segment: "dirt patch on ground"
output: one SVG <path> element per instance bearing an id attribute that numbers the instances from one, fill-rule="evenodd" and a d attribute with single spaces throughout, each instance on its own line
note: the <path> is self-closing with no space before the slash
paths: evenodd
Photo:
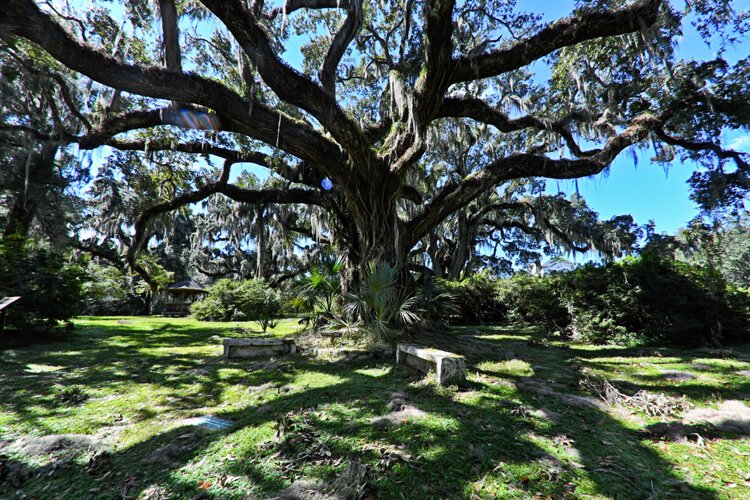
<path id="1" fill-rule="evenodd" d="M 692 409 L 685 414 L 681 421 L 667 422 L 661 422 L 647 426 L 639 432 L 649 437 L 674 441 L 691 441 L 700 442 L 705 438 L 721 438 L 728 434 L 737 435 L 750 435 L 750 408 L 740 401 L 734 400 L 726 400 L 717 408 L 710 408 L 704 407 Z"/>
<path id="2" fill-rule="evenodd" d="M 0 485 L 9 484 L 16 488 L 20 488 L 26 480 L 35 477 L 50 476 L 60 469 L 69 467 L 72 462 L 82 456 L 90 455 L 94 457 L 101 455 L 108 446 L 109 440 L 116 432 L 108 434 L 101 432 L 96 435 L 64 434 L 57 434 L 38 437 L 24 437 L 0 443 Z M 16 454 L 46 460 L 46 464 L 40 467 L 5 457 L 5 454 L 11 455 Z"/>
<path id="3" fill-rule="evenodd" d="M 533 393 L 544 396 L 550 396 L 558 399 L 566 405 L 588 408 L 594 408 L 607 411 L 608 407 L 604 402 L 597 398 L 592 396 L 583 396 L 567 393 L 559 392 L 551 387 L 532 380 L 523 380 L 516 383 L 519 390 Z"/>
<path id="4" fill-rule="evenodd" d="M 391 412 L 383 416 L 371 418 L 371 423 L 376 426 L 388 427 L 389 426 L 396 425 L 423 418 L 427 416 L 427 413 L 414 406 L 406 405 L 400 410 Z"/>
<path id="5" fill-rule="evenodd" d="M 392 394 L 388 404 L 389 413 L 382 416 L 372 418 L 370 423 L 376 426 L 386 427 L 394 425 L 398 425 L 409 421 L 426 417 L 428 414 L 415 406 L 408 404 L 406 395 L 400 391 Z"/>
<path id="6" fill-rule="evenodd" d="M 290 486 L 282 491 L 276 496 L 270 498 L 267 500 L 304 500 L 361 499 L 369 497 L 370 488 L 368 482 L 369 470 L 367 466 L 355 461 L 350 461 L 345 471 L 332 480 L 326 483 L 303 480 L 297 480 Z"/>
<path id="7" fill-rule="evenodd" d="M 323 483 L 306 480 L 298 479 L 290 486 L 281 491 L 278 495 L 269 498 L 266 500 L 328 500 L 334 498 L 330 494 L 323 492 Z"/>
<path id="8" fill-rule="evenodd" d="M 196 368 L 188 370 L 185 373 L 190 376 L 197 377 L 206 377 L 210 375 L 210 371 L 208 369 L 202 368 Z"/>
<path id="9" fill-rule="evenodd" d="M 188 433 L 178 437 L 173 441 L 154 450 L 145 460 L 148 463 L 164 465 L 168 467 L 173 467 L 184 463 L 183 456 L 195 448 L 199 436 L 195 433 Z"/>
<path id="10" fill-rule="evenodd" d="M 696 378 L 695 375 L 688 372 L 671 370 L 661 372 L 661 378 L 666 380 L 680 382 L 692 380 Z"/>
<path id="11" fill-rule="evenodd" d="M 257 393 L 262 392 L 267 390 L 281 388 L 282 384 L 275 382 L 270 382 L 255 386 L 250 386 L 247 388 L 247 392 L 252 393 Z"/>
<path id="12" fill-rule="evenodd" d="M 690 424 L 702 424 L 707 425 L 720 432 L 750 435 L 750 407 L 741 401 L 735 400 L 728 400 L 721 403 L 718 408 L 696 408 L 686 413 L 683 418 L 683 423 Z"/>
<path id="13" fill-rule="evenodd" d="M 98 451 L 106 447 L 104 441 L 88 435 L 70 434 L 54 434 L 40 437 L 28 437 L 20 438 L 0 450 L 0 453 L 19 453 L 23 455 L 38 457 L 44 456 L 73 455 L 78 455 L 84 452 Z"/>

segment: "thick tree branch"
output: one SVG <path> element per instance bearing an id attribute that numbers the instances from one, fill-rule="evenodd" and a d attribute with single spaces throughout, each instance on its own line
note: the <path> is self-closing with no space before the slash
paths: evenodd
<path id="1" fill-rule="evenodd" d="M 501 49 L 476 56 L 464 56 L 455 61 L 453 70 L 450 75 L 452 83 L 474 80 L 502 74 L 525 66 L 561 48 L 597 38 L 620 35 L 637 31 L 655 24 L 662 0 L 638 0 L 626 8 L 615 10 L 588 10 L 549 25 L 536 34 L 506 49 Z"/>
<path id="2" fill-rule="evenodd" d="M 451 83 L 449 74 L 452 64 L 452 40 L 453 24 L 452 17 L 455 0 L 427 0 L 424 6 L 425 28 L 425 59 L 421 75 L 416 84 L 416 100 L 418 117 L 420 124 L 428 123 L 440 107 L 446 91 Z"/>
<path id="3" fill-rule="evenodd" d="M 267 32 L 254 16 L 246 11 L 239 0 L 205 0 L 201 2 L 221 20 L 256 66 L 262 78 L 281 100 L 305 110 L 317 119 L 343 148 L 347 151 L 356 165 L 369 165 L 373 159 L 369 153 L 369 146 L 358 124 L 345 113 L 332 96 L 308 78 L 287 65 L 277 54 Z M 337 180 L 342 180 L 350 173 L 342 170 L 335 173 Z"/>
<path id="4" fill-rule="evenodd" d="M 270 20 L 274 19 L 279 15 L 288 15 L 300 9 L 334 9 L 336 8 L 349 9 L 349 0 L 287 0 L 283 7 L 274 8 L 269 14 L 263 16 Z"/>
<path id="5" fill-rule="evenodd" d="M 578 178 L 597 174 L 609 165 L 622 150 L 646 138 L 650 132 L 660 125 L 660 121 L 652 115 L 648 114 L 634 119 L 631 125 L 618 135 L 609 139 L 602 149 L 595 151 L 590 157 L 581 159 L 562 159 L 554 160 L 542 155 L 526 154 L 517 154 L 495 160 L 482 170 L 466 177 L 459 183 L 453 183 L 446 185 L 420 214 L 406 224 L 404 234 L 408 234 L 414 243 L 427 234 L 432 227 L 456 210 L 466 205 L 482 193 L 507 180 L 531 177 L 542 177 L 558 179 Z"/>
<path id="6" fill-rule="evenodd" d="M 182 59 L 179 38 L 178 16 L 174 0 L 159 0 L 159 7 L 161 16 L 164 47 L 164 51 L 166 66 L 170 71 L 182 73 Z"/>
<path id="7" fill-rule="evenodd" d="M 362 8 L 362 0 L 352 0 L 349 4 L 348 12 L 347 16 L 339 28 L 331 43 L 319 73 L 319 78 L 323 87 L 331 96 L 335 96 L 336 92 L 336 72 L 339 64 L 343 56 L 349 45 L 356 35 L 362 24 L 363 15 Z"/>
<path id="8" fill-rule="evenodd" d="M 504 113 L 480 99 L 468 96 L 460 98 L 446 98 L 437 116 L 441 118 L 448 117 L 466 117 L 487 124 L 492 125 L 501 132 L 506 133 L 532 128 L 537 130 L 554 132 L 561 136 L 572 153 L 578 157 L 585 157 L 597 153 L 593 150 L 589 151 L 581 150 L 569 128 L 569 124 L 573 121 L 589 122 L 594 121 L 594 117 L 589 112 L 582 110 L 574 110 L 562 118 L 554 121 L 541 119 L 531 115 L 511 119 Z"/>
<path id="9" fill-rule="evenodd" d="M 189 204 L 196 203 L 212 195 L 220 193 L 236 201 L 252 204 L 302 204 L 323 205 L 323 197 L 316 191 L 304 189 L 275 189 L 271 188 L 258 190 L 241 188 L 228 182 L 233 161 L 227 160 L 224 164 L 220 177 L 215 181 L 204 185 L 198 189 L 178 196 L 168 201 L 149 207 L 138 216 L 134 224 L 135 233 L 134 242 L 128 253 L 128 261 L 133 265 L 137 253 L 145 242 L 149 222 L 159 215 L 173 211 Z"/>
<path id="10" fill-rule="evenodd" d="M 145 140 L 135 140 L 131 141 L 121 140 L 110 140 L 103 143 L 109 146 L 124 151 L 170 151 L 217 156 L 235 163 L 253 163 L 267 168 L 271 168 L 271 159 L 267 154 L 256 151 L 240 151 L 213 145 L 203 142 L 176 142 L 168 140 L 157 140 L 153 141 Z"/>
<path id="11" fill-rule="evenodd" d="M 126 265 L 119 253 L 112 248 L 108 247 L 103 247 L 99 245 L 93 245 L 77 240 L 72 240 L 71 245 L 78 250 L 85 252 L 109 262 L 117 269 L 124 273 L 126 269 Z"/>

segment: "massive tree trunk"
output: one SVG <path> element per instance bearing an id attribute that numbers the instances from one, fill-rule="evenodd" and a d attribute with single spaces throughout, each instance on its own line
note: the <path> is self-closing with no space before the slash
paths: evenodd
<path id="1" fill-rule="evenodd" d="M 476 236 L 476 228 L 463 209 L 458 212 L 458 226 L 454 248 L 452 249 L 450 265 L 448 271 L 448 278 L 452 280 L 459 280 L 466 268 L 470 258 L 474 251 L 474 240 Z"/>
<path id="2" fill-rule="evenodd" d="M 372 178 L 362 180 L 359 185 L 349 186 L 355 193 L 346 203 L 345 213 L 349 214 L 355 231 L 340 231 L 334 228 L 339 234 L 339 239 L 347 252 L 350 269 L 344 274 L 349 277 L 347 286 L 355 287 L 367 265 L 372 261 L 383 261 L 400 270 L 404 265 L 407 251 L 412 243 L 403 233 L 403 226 L 398 218 L 397 205 L 400 189 L 399 179 L 395 176 L 374 171 Z"/>

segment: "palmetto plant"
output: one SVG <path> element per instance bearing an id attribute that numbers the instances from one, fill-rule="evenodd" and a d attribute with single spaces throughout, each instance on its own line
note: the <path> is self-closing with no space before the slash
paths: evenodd
<path id="1" fill-rule="evenodd" d="M 329 254 L 319 258 L 317 263 L 311 266 L 309 275 L 304 280 L 302 284 L 302 292 L 307 296 L 311 307 L 321 310 L 329 315 L 333 314 L 333 311 L 336 299 L 340 294 L 341 286 L 341 273 L 344 266 L 343 259 L 335 257 Z"/>
<path id="2" fill-rule="evenodd" d="M 360 318 L 376 337 L 372 340 L 379 341 L 391 333 L 396 326 L 409 326 L 419 323 L 421 319 L 417 296 L 409 293 L 399 285 L 397 272 L 389 263 L 382 261 L 371 261 L 367 266 L 360 283 L 359 293 L 353 294 L 345 294 L 348 301 L 345 307 L 345 313 L 350 316 Z"/>

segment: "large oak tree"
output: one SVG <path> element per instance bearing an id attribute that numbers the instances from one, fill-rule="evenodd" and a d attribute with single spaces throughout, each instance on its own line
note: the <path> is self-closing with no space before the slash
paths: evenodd
<path id="1" fill-rule="evenodd" d="M 602 0 L 584 3 L 567 17 L 546 25 L 510 0 L 408 0 L 371 3 L 354 0 L 288 0 L 281 6 L 267 6 L 262 0 L 124 1 L 119 14 L 97 7 L 84 19 L 74 11 L 28 0 L 5 0 L 0 15 L 0 34 L 6 51 L 34 53 L 38 68 L 60 64 L 80 75 L 77 87 L 83 89 L 76 127 L 40 128 L 18 116 L 5 120 L 0 128 L 45 143 L 77 144 L 82 150 L 106 146 L 147 155 L 162 151 L 224 158 L 215 178 L 203 178 L 142 211 L 134 222 L 135 238 L 131 258 L 142 244 L 154 217 L 217 194 L 254 205 L 301 204 L 320 207 L 330 214 L 333 237 L 355 270 L 371 259 L 383 259 L 401 267 L 437 225 L 503 185 L 529 178 L 570 179 L 600 174 L 629 148 L 653 146 L 656 161 L 669 162 L 678 154 L 701 163 L 693 178 L 697 199 L 706 206 L 716 202 L 741 203 L 750 183 L 747 156 L 722 145 L 720 136 L 728 130 L 746 130 L 750 119 L 747 60 L 731 65 L 719 57 L 710 61 L 679 60 L 673 51 L 686 17 L 666 0 Z M 748 19 L 723 0 L 690 2 L 699 32 L 708 39 L 720 32 L 723 46 L 742 40 Z M 254 189 L 230 183 L 232 166 L 246 161 L 261 165 L 282 181 Z M 460 130 L 470 144 L 469 161 L 457 161 L 443 142 L 446 129 Z M 301 43 L 302 64 L 295 70 L 282 55 Z"/>

